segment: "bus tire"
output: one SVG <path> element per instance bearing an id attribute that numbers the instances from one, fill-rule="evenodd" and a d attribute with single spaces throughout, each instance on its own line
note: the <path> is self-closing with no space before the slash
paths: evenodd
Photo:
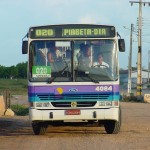
<path id="1" fill-rule="evenodd" d="M 121 108 L 119 108 L 119 121 L 112 120 L 108 120 L 104 121 L 104 127 L 107 134 L 118 134 L 120 130 L 121 126 Z"/>
<path id="2" fill-rule="evenodd" d="M 35 135 L 44 135 L 46 133 L 47 125 L 45 123 L 39 122 L 33 122 L 32 124 L 32 128 Z"/>

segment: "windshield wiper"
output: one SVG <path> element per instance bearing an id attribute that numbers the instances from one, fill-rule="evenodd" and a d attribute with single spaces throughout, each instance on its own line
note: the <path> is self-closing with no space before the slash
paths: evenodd
<path id="1" fill-rule="evenodd" d="M 61 73 L 61 76 L 66 69 L 67 67 L 68 69 L 68 65 L 66 65 L 63 69 L 57 72 L 57 73 L 59 76 Z M 58 76 L 56 76 L 55 77 L 51 79 L 49 78 L 47 83 L 51 84 Z"/>
<path id="2" fill-rule="evenodd" d="M 89 79 L 91 79 L 89 80 L 95 83 L 99 83 L 99 81 L 94 79 L 95 78 L 93 78 L 88 74 L 88 75 L 84 77 L 87 77 Z M 83 77 L 83 76 L 82 75 L 82 77 Z"/>
<path id="3" fill-rule="evenodd" d="M 94 79 L 88 75 L 88 77 L 91 81 L 95 83 L 99 83 L 100 82 Z"/>
<path id="4" fill-rule="evenodd" d="M 76 77 L 83 77 L 81 78 L 86 77 L 89 79 L 91 79 L 89 80 L 95 83 L 99 83 L 99 81 L 94 79 L 94 78 L 91 77 L 91 73 L 90 75 L 88 71 L 87 72 L 82 70 L 79 71 L 77 68 L 76 72 L 77 70 Z M 79 76 L 78 74 L 79 72 Z M 84 80 L 85 80 L 85 79 L 84 78 Z"/>

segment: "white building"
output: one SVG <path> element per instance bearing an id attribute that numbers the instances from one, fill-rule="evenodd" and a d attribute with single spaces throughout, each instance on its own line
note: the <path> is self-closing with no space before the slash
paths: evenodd
<path id="1" fill-rule="evenodd" d="M 120 73 L 120 83 L 122 87 L 123 88 L 127 88 L 128 82 L 128 70 L 121 70 Z M 148 71 L 146 70 L 142 70 L 142 80 L 143 88 L 147 88 L 144 86 L 147 86 L 148 80 L 149 74 L 148 76 Z M 132 70 L 131 77 L 132 85 L 131 83 L 132 88 L 136 88 L 137 84 L 137 70 L 133 71 Z"/>
<path id="2" fill-rule="evenodd" d="M 144 70 L 142 70 L 142 82 L 143 84 L 148 83 L 148 71 Z M 137 83 L 137 69 L 136 71 L 132 71 L 131 78 L 132 78 L 132 82 Z"/>

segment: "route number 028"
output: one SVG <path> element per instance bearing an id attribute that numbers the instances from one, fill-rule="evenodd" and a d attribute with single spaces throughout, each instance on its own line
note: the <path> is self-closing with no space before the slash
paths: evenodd
<path id="1" fill-rule="evenodd" d="M 112 91 L 112 86 L 98 86 L 94 89 L 97 91 L 102 91 L 100 92 L 107 91 Z"/>

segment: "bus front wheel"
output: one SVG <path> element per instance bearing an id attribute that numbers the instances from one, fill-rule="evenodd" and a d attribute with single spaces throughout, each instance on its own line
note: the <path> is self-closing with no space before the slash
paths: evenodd
<path id="1" fill-rule="evenodd" d="M 103 124 L 104 124 L 105 132 L 106 130 L 107 134 L 118 134 L 120 130 L 121 126 L 121 108 L 119 108 L 119 120 L 118 121 L 112 120 L 105 120 Z"/>
<path id="2" fill-rule="evenodd" d="M 107 133 L 108 134 L 117 134 L 120 130 L 120 122 L 112 120 L 108 120 L 110 121 L 105 121 L 104 126 L 105 130 Z"/>
<path id="3" fill-rule="evenodd" d="M 34 132 L 35 135 L 44 135 L 46 132 L 46 128 L 47 130 L 48 125 L 42 122 L 32 122 L 32 128 Z"/>

